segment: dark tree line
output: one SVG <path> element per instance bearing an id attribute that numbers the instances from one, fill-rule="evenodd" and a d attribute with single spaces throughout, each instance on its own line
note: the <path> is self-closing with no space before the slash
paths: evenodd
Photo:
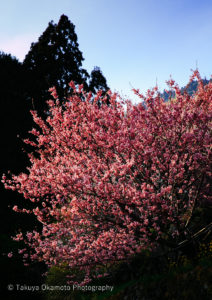
<path id="1" fill-rule="evenodd" d="M 74 24 L 70 22 L 67 16 L 62 15 L 58 23 L 50 22 L 45 30 L 36 43 L 32 43 L 30 50 L 22 63 L 10 55 L 0 52 L 0 128 L 1 132 L 0 163 L 0 172 L 1 176 L 9 170 L 13 173 L 17 174 L 23 171 L 27 166 L 28 159 L 22 148 L 27 149 L 22 139 L 28 137 L 28 132 L 34 126 L 30 112 L 31 109 L 36 109 L 40 115 L 45 115 L 44 111 L 47 109 L 46 100 L 51 99 L 49 88 L 55 86 L 58 94 L 61 100 L 71 93 L 68 83 L 73 80 L 76 85 L 83 84 L 86 91 L 90 91 L 93 93 L 100 89 L 105 93 L 109 90 L 106 80 L 99 67 L 95 67 L 90 75 L 82 66 L 84 58 L 82 52 L 80 51 Z M 0 254 L 1 270 L 3 281 L 1 285 L 5 286 L 9 283 L 21 282 L 25 283 L 33 281 L 34 286 L 41 278 L 40 267 L 34 266 L 27 268 L 22 266 L 22 262 L 15 258 L 12 262 L 2 253 L 7 253 L 11 251 L 15 244 L 11 242 L 10 236 L 16 234 L 21 229 L 26 231 L 37 225 L 36 221 L 30 216 L 23 217 L 13 212 L 11 208 L 15 205 L 22 207 L 23 197 L 10 191 L 5 190 L 2 183 L 0 185 L 0 216 L 1 230 L 0 237 L 1 241 Z"/>

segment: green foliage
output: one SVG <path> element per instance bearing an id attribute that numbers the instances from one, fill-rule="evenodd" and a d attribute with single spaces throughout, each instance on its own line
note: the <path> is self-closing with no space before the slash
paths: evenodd
<path id="1" fill-rule="evenodd" d="M 107 268 L 112 268 L 112 276 L 106 278 L 95 280 L 88 285 L 91 286 L 100 286 L 109 285 L 114 286 L 113 292 L 90 292 L 74 291 L 68 292 L 54 291 L 44 293 L 44 299 L 49 300 L 65 299 L 68 300 L 82 300 L 86 299 L 97 300 L 101 300 L 141 299 L 153 300 L 162 299 L 172 300 L 191 299 L 197 300 L 201 299 L 208 300 L 212 298 L 212 289 L 211 285 L 212 275 L 212 241 L 208 242 L 203 242 L 199 244 L 199 249 L 194 261 L 178 250 L 175 256 L 168 254 L 160 256 L 156 251 L 153 256 L 149 251 L 144 251 L 139 255 L 135 256 L 130 262 L 119 262 L 102 267 L 104 272 Z M 66 285 L 66 280 L 67 270 L 60 267 L 54 267 L 49 272 L 46 283 L 49 285 Z"/>
<path id="2" fill-rule="evenodd" d="M 173 300 L 188 299 L 192 299 L 196 300 L 201 299 L 211 299 L 212 295 L 212 289 L 211 285 L 212 275 L 212 242 L 200 244 L 198 254 L 197 252 L 196 260 L 192 260 L 178 252 L 177 259 L 172 257 L 167 256 L 167 263 L 164 262 L 163 268 L 158 272 L 155 273 L 155 268 L 158 264 L 160 259 L 155 262 L 155 267 L 149 263 L 145 264 L 150 268 L 145 268 L 140 275 L 140 279 L 135 283 L 133 283 L 112 297 L 107 299 L 114 300 L 123 299 L 124 295 L 128 299 L 132 299 L 133 297 L 137 297 L 137 299 L 169 299 Z"/>

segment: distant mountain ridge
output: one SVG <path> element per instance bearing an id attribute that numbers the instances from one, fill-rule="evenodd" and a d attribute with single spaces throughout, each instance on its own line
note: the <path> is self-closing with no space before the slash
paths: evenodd
<path id="1" fill-rule="evenodd" d="M 194 80 L 189 84 L 190 85 L 186 88 L 186 86 L 182 87 L 181 89 L 181 93 L 182 93 L 186 90 L 187 90 L 188 94 L 191 95 L 195 92 L 196 92 L 198 84 L 199 83 L 195 80 Z M 170 97 L 170 93 L 165 90 L 164 89 L 163 93 L 160 94 L 163 99 L 164 97 L 164 101 L 166 102 L 168 101 Z M 208 84 L 211 80 L 207 80 L 206 78 L 202 80 L 204 85 Z M 170 91 L 171 93 L 171 97 L 175 97 L 175 93 L 174 91 Z"/>

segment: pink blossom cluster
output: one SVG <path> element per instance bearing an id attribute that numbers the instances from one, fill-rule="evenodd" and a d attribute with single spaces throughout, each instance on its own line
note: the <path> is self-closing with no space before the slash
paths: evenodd
<path id="1" fill-rule="evenodd" d="M 61 104 L 54 89 L 50 89 L 56 101 L 49 100 L 49 115 L 45 121 L 38 117 L 36 112 L 32 111 L 34 122 L 41 128 L 31 130 L 37 141 L 24 140 L 36 148 L 37 155 L 29 154 L 31 165 L 27 172 L 17 176 L 13 175 L 10 180 L 3 176 L 5 188 L 16 190 L 34 203 L 36 207 L 32 210 L 22 210 L 15 206 L 14 211 L 34 214 L 43 225 L 42 232 L 28 232 L 25 237 L 20 234 L 13 239 L 22 239 L 32 250 L 29 255 L 32 260 L 44 261 L 49 265 L 64 265 L 71 269 L 76 267 L 86 271 L 83 283 L 87 283 L 94 275 L 101 276 L 95 267 L 110 262 L 127 259 L 147 248 L 152 249 L 163 241 L 175 240 L 188 224 L 194 208 L 204 201 L 211 201 L 209 185 L 211 177 L 212 111 L 212 82 L 204 86 L 198 72 L 194 72 L 191 80 L 197 77 L 199 83 L 197 92 L 192 96 L 186 93 L 182 94 L 173 80 L 168 83 L 177 96 L 166 104 L 155 87 L 144 96 L 138 90 L 134 91 L 144 102 L 134 106 L 130 101 L 118 102 L 118 95 L 109 92 L 110 105 L 97 106 L 98 100 L 106 101 L 99 91 L 91 104 L 91 94 L 84 92 L 81 85 L 78 89 L 71 83 L 74 93 L 65 103 Z M 84 101 L 80 100 L 83 93 Z M 24 260 L 28 256 L 24 253 Z"/>

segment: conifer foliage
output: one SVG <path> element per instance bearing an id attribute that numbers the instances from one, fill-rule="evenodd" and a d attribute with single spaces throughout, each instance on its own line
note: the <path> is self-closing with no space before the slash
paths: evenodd
<path id="1" fill-rule="evenodd" d="M 78 39 L 75 30 L 74 24 L 69 20 L 67 16 L 62 15 L 57 25 L 52 20 L 46 29 L 36 43 L 32 43 L 30 51 L 26 56 L 23 63 L 25 67 L 29 72 L 30 77 L 29 92 L 34 100 L 36 109 L 41 106 L 41 112 L 43 108 L 41 103 L 45 104 L 45 100 L 49 97 L 48 89 L 54 85 L 57 89 L 58 94 L 62 99 L 68 92 L 69 88 L 68 84 L 71 78 L 76 84 L 83 84 L 87 86 L 86 82 L 89 76 L 86 70 L 82 68 L 82 63 L 84 59 L 82 53 L 79 49 Z"/>

